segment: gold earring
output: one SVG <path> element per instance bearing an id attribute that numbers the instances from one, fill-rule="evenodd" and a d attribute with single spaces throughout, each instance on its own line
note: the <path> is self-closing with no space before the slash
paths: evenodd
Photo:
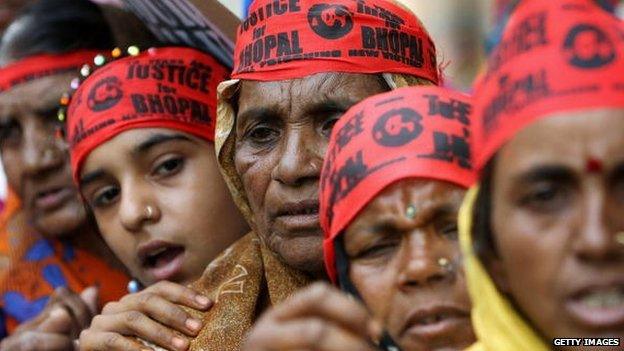
<path id="1" fill-rule="evenodd" d="M 448 259 L 446 258 L 443 257 L 439 258 L 437 262 L 440 267 L 444 268 L 448 268 L 448 267 L 450 263 Z"/>
<path id="2" fill-rule="evenodd" d="M 624 231 L 619 231 L 621 232 L 616 233 L 615 237 L 615 241 L 620 245 L 624 246 Z"/>

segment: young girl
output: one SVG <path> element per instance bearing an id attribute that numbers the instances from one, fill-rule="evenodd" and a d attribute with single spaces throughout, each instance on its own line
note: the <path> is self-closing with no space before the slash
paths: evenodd
<path id="1" fill-rule="evenodd" d="M 194 336 L 202 324 L 188 315 L 178 304 L 201 310 L 209 308 L 209 300 L 184 286 L 199 278 L 207 264 L 229 245 L 248 231 L 248 227 L 233 202 L 218 170 L 213 146 L 216 105 L 216 85 L 227 76 L 226 69 L 210 56 L 189 48 L 163 48 L 151 49 L 139 54 L 131 48 L 132 55 L 112 62 L 97 70 L 86 79 L 74 94 L 68 109 L 67 138 L 70 148 L 73 177 L 95 218 L 105 240 L 137 280 L 149 288 L 105 306 L 101 315 L 95 317 L 90 328 L 81 334 L 80 345 L 83 349 L 135 350 L 141 345 L 120 335 L 133 335 L 169 349 L 184 350 L 189 346 L 185 336 Z M 95 59 L 102 65 L 103 55 Z"/>

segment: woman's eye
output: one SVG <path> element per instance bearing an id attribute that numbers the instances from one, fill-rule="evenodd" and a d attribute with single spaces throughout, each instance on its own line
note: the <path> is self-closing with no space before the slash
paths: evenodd
<path id="1" fill-rule="evenodd" d="M 266 143 L 271 141 L 278 137 L 279 133 L 275 130 L 271 128 L 264 126 L 256 126 L 250 130 L 247 134 L 248 138 L 252 140 L 253 142 L 258 143 Z"/>
<path id="2" fill-rule="evenodd" d="M 458 238 L 458 226 L 456 222 L 452 223 L 449 223 L 441 227 L 440 231 L 441 235 L 442 235 L 450 240 L 457 240 Z"/>
<path id="3" fill-rule="evenodd" d="M 21 128 L 19 124 L 14 120 L 10 120 L 12 121 L 4 122 L 0 123 L 0 143 L 4 146 L 16 145 L 19 143 L 21 136 Z"/>
<path id="4" fill-rule="evenodd" d="M 332 117 L 327 119 L 320 128 L 322 129 L 324 134 L 325 134 L 329 137 L 336 124 L 340 118 L 340 117 L 335 116 L 337 117 Z"/>
<path id="5" fill-rule="evenodd" d="M 567 191 L 563 188 L 555 184 L 550 183 L 546 184 L 541 184 L 528 189 L 528 193 L 523 197 L 522 196 L 521 204 L 537 211 L 553 211 L 562 208 L 568 201 L 567 196 L 568 198 Z"/>
<path id="6" fill-rule="evenodd" d="M 620 204 L 624 203 L 624 178 L 622 175 L 618 175 L 614 180 L 613 185 L 613 191 L 612 193 L 614 197 Z"/>
<path id="7" fill-rule="evenodd" d="M 394 253 L 398 246 L 398 243 L 388 242 L 386 243 L 380 243 L 365 249 L 356 255 L 356 258 L 363 259 L 375 259 L 379 258 L 386 257 Z"/>
<path id="8" fill-rule="evenodd" d="M 184 163 L 184 159 L 179 157 L 177 158 L 171 158 L 159 164 L 154 172 L 156 175 L 163 176 L 171 175 L 177 173 L 183 167 Z"/>
<path id="9" fill-rule="evenodd" d="M 113 203 L 120 193 L 120 189 L 116 187 L 107 187 L 95 193 L 93 203 L 94 207 L 102 208 L 107 206 Z"/>

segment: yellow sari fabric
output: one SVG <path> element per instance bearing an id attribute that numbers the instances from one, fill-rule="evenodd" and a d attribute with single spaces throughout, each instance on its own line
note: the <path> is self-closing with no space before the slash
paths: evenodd
<path id="1" fill-rule="evenodd" d="M 498 290 L 474 251 L 472 237 L 472 221 L 473 211 L 479 188 L 477 186 L 470 189 L 466 196 L 459 215 L 459 224 L 460 240 L 469 292 L 473 304 L 472 311 L 472 320 L 478 341 L 466 351 L 546 351 L 551 349 L 515 309 L 509 300 Z"/>

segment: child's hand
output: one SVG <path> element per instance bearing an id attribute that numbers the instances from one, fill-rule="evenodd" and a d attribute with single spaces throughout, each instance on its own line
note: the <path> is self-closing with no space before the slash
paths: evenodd
<path id="1" fill-rule="evenodd" d="M 382 331 L 378 323 L 373 320 L 364 306 L 333 287 L 322 283 L 317 283 L 312 286 L 298 293 L 288 300 L 266 312 L 250 333 L 242 350 L 247 351 L 291 350 L 296 351 L 331 351 L 354 350 L 371 351 L 376 350 L 370 340 L 379 338 Z"/>
<path id="2" fill-rule="evenodd" d="M 103 309 L 101 314 L 94 317 L 89 329 L 84 330 L 80 335 L 79 346 L 80 350 L 145 350 L 146 348 L 130 337 L 136 337 L 170 350 L 185 350 L 189 347 L 190 341 L 186 336 L 193 337 L 197 335 L 202 326 L 201 321 L 194 319 L 178 305 L 181 305 L 202 311 L 208 310 L 212 304 L 210 300 L 189 288 L 171 282 L 161 281 L 140 292 L 127 295 L 119 301 L 108 303 Z"/>

